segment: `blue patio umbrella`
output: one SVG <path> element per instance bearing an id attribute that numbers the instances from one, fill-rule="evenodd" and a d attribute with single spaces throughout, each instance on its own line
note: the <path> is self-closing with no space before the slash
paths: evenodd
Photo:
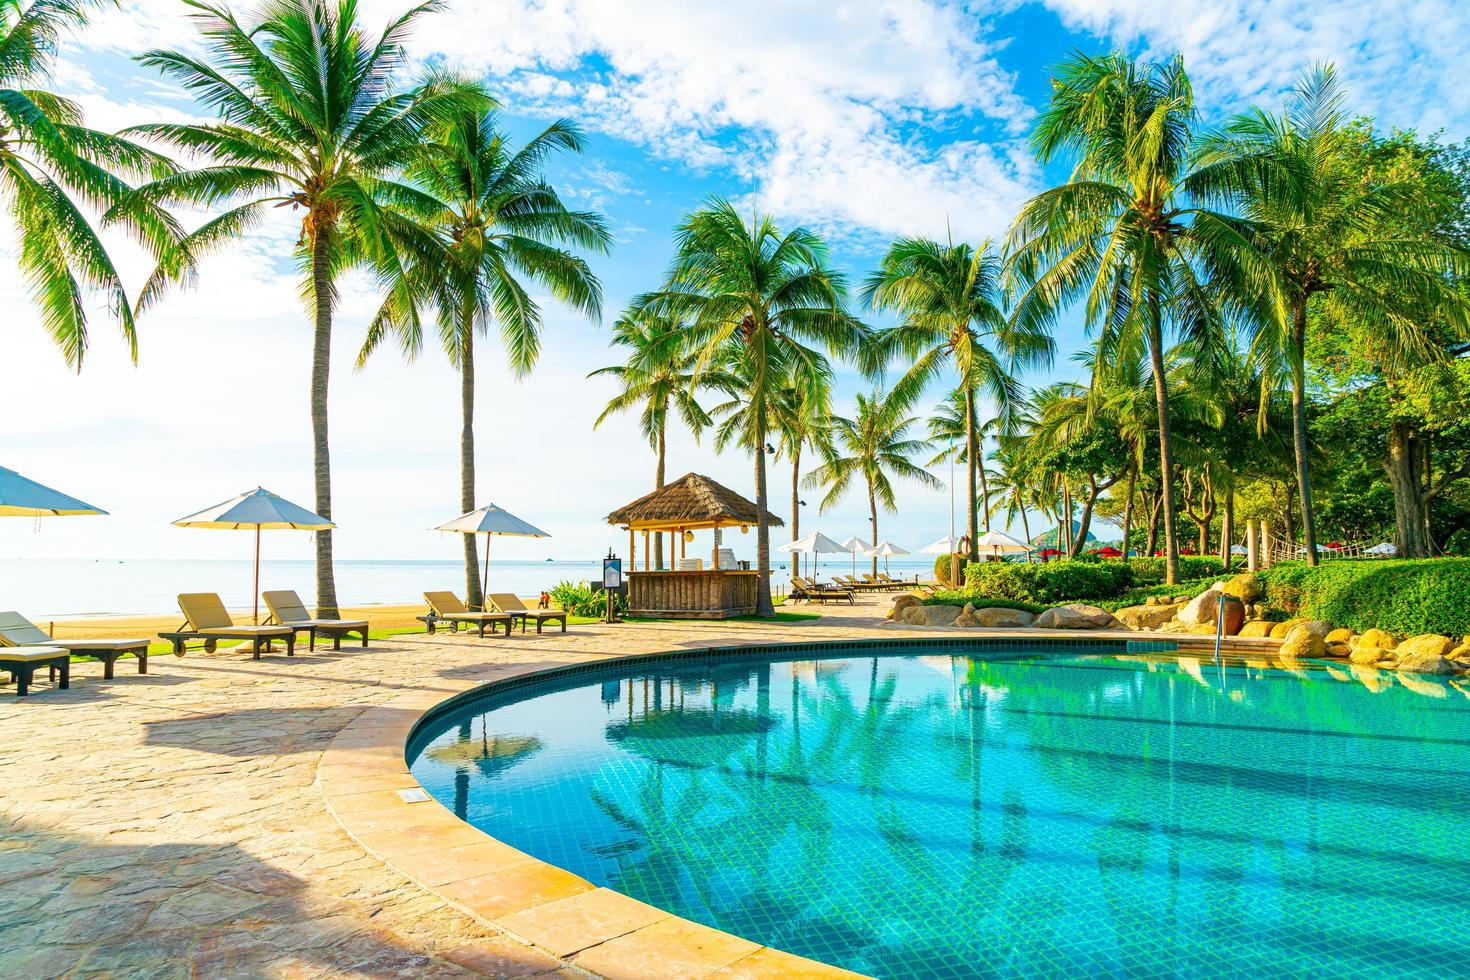
<path id="1" fill-rule="evenodd" d="M 0 516 L 17 516 L 26 517 L 107 515 L 106 511 L 33 481 L 8 468 L 0 467 Z"/>

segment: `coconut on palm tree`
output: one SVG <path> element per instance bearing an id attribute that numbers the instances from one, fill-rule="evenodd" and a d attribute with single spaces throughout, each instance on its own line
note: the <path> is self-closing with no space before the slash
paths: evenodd
<path id="1" fill-rule="evenodd" d="M 340 275 L 355 265 L 367 265 L 389 279 L 399 271 L 398 250 L 412 238 L 412 225 L 389 205 L 417 198 L 413 188 L 393 182 L 419 153 L 426 124 L 455 112 L 486 108 L 486 97 L 480 89 L 443 78 L 406 90 L 395 86 L 405 59 L 404 43 L 417 18 L 444 5 L 437 0 L 410 9 L 374 38 L 359 24 L 356 0 L 267 0 L 253 24 L 242 24 L 228 7 L 185 0 L 202 38 L 203 57 L 163 49 L 147 52 L 138 60 L 173 79 L 219 118 L 213 122 L 154 123 L 130 130 L 200 159 L 201 166 L 157 179 L 136 191 L 134 211 L 169 203 L 221 211 L 179 240 L 139 294 L 144 309 L 172 283 L 193 281 L 199 260 L 280 214 L 300 224 L 296 254 L 313 323 L 312 368 L 309 395 L 314 457 L 315 512 L 331 518 L 328 400 L 332 325 Z M 318 616 L 337 617 L 330 530 L 316 534 Z"/>
<path id="2" fill-rule="evenodd" d="M 1173 447 L 1165 360 L 1167 332 L 1173 331 L 1184 341 L 1207 349 L 1218 340 L 1222 298 L 1245 292 L 1251 269 L 1261 262 L 1240 219 L 1201 206 L 1192 192 L 1196 113 L 1191 86 L 1179 57 L 1162 64 L 1139 63 L 1120 53 L 1099 57 L 1079 55 L 1057 69 L 1051 99 L 1031 138 L 1038 157 L 1045 164 L 1065 154 L 1076 163 L 1070 179 L 1028 201 L 1010 230 L 1008 276 L 1016 297 L 1014 318 L 1031 333 L 1047 333 L 1074 302 L 1081 301 L 1085 323 L 1097 336 L 1100 365 L 1144 355 L 1148 358 L 1154 386 L 1163 501 L 1167 583 L 1179 582 Z"/>
<path id="3" fill-rule="evenodd" d="M 894 477 L 934 489 L 943 489 L 943 484 L 915 462 L 914 457 L 932 447 L 927 440 L 909 435 L 919 420 L 906 414 L 904 403 L 875 391 L 870 395 L 857 394 L 855 418 L 849 419 L 837 417 L 832 418 L 833 452 L 819 468 L 808 475 L 806 485 L 813 489 L 825 487 L 827 491 L 821 505 L 823 512 L 835 506 L 857 481 L 865 487 L 870 516 L 871 541 L 879 541 L 879 504 L 889 514 L 897 511 Z M 877 559 L 875 555 L 872 560 L 872 573 L 877 574 Z"/>
<path id="4" fill-rule="evenodd" d="M 766 460 L 773 408 L 783 378 L 812 398 L 821 399 L 821 389 L 830 388 L 831 368 L 822 349 L 840 356 L 854 356 L 865 339 L 864 327 L 846 311 L 847 292 L 844 278 L 829 267 L 825 243 L 807 228 L 797 228 L 783 233 L 769 216 L 754 216 L 748 224 L 729 202 L 717 198 L 688 216 L 676 230 L 676 254 L 665 289 L 637 301 L 660 315 L 680 316 L 688 323 L 692 348 L 697 352 L 695 376 L 722 366 L 743 381 L 744 410 L 737 442 L 753 455 L 757 507 L 758 616 L 774 615 L 770 589 L 770 551 Z"/>
<path id="5" fill-rule="evenodd" d="M 1054 352 L 1048 324 L 1033 318 L 1007 318 L 1000 297 L 1001 262 L 989 240 L 976 247 L 965 244 L 942 244 L 928 239 L 908 238 L 894 242 L 865 286 L 864 296 L 872 308 L 897 312 L 901 322 L 876 336 L 876 357 L 884 362 L 899 354 L 913 362 L 894 386 L 889 398 L 910 407 L 947 364 L 955 370 L 964 401 L 965 455 L 968 513 L 968 559 L 977 561 L 980 507 L 976 480 L 983 456 L 979 446 L 976 400 L 982 391 L 992 400 L 998 417 L 1006 419 L 1020 392 L 1012 374 L 1016 369 L 1049 364 Z"/>
<path id="6" fill-rule="evenodd" d="M 0 4 L 0 199 L 14 224 L 18 242 L 15 259 L 44 328 L 71 367 L 80 370 L 88 344 L 87 292 L 103 293 L 135 361 L 137 356 L 134 310 L 118 272 L 86 210 L 101 210 L 121 219 L 137 237 L 156 250 L 174 235 L 169 216 L 154 208 L 116 210 L 132 192 L 126 180 L 160 178 L 173 169 L 167 160 L 122 138 L 85 128 L 80 108 L 74 102 L 37 87 L 48 76 L 64 34 L 83 25 L 94 3 L 87 0 L 3 0 Z"/>
<path id="7" fill-rule="evenodd" d="M 574 125 L 557 121 L 517 149 L 502 131 L 498 112 L 466 108 L 438 119 L 426 128 L 420 150 L 406 168 L 415 194 L 401 201 L 417 225 L 400 272 L 370 327 L 359 358 L 360 365 L 388 334 L 395 335 L 407 356 L 415 356 L 422 347 L 421 308 L 431 310 L 440 342 L 461 377 L 460 504 L 465 513 L 478 508 L 474 432 L 476 382 L 475 343 L 495 323 L 512 373 L 518 378 L 529 374 L 540 353 L 542 314 L 526 284 L 544 289 L 552 298 L 596 320 L 601 311 L 601 286 L 584 259 L 568 247 L 605 254 L 612 240 L 600 215 L 569 210 L 542 175 L 546 160 L 557 152 L 581 152 L 585 141 Z M 467 590 L 472 607 L 481 606 L 476 535 L 463 535 Z"/>

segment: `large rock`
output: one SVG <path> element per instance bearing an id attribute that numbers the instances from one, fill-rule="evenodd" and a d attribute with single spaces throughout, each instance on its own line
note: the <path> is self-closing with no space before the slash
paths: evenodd
<path id="1" fill-rule="evenodd" d="M 1392 654 L 1377 647 L 1365 645 L 1360 645 L 1349 653 L 1350 662 L 1357 665 L 1369 666 L 1375 665 L 1386 658 L 1391 659 Z"/>
<path id="2" fill-rule="evenodd" d="M 1175 617 L 1181 608 L 1179 604 L 1146 604 L 1121 608 L 1115 613 L 1116 618 L 1131 629 L 1140 630 L 1151 630 L 1158 629 Z"/>
<path id="3" fill-rule="evenodd" d="M 903 622 L 903 614 L 908 608 L 923 605 L 922 598 L 910 593 L 905 593 L 897 596 L 893 599 L 893 603 L 887 615 L 888 619 Z"/>
<path id="4" fill-rule="evenodd" d="M 922 605 L 910 606 L 903 611 L 902 622 L 908 625 L 935 627 L 948 627 L 953 625 L 962 612 L 962 607 L 951 605 Z"/>
<path id="5" fill-rule="evenodd" d="M 960 614 L 954 621 L 953 625 L 957 627 L 972 627 L 976 625 L 975 616 L 975 606 L 971 603 L 966 603 Z"/>
<path id="6" fill-rule="evenodd" d="M 1031 626 L 1035 619 L 1035 615 L 1024 610 L 1001 607 L 975 609 L 973 614 L 974 624 L 979 627 L 994 628 L 1012 628 Z"/>
<path id="7" fill-rule="evenodd" d="M 1213 586 L 1187 602 L 1177 615 L 1179 622 L 1184 626 L 1190 628 L 1201 625 L 1214 623 L 1217 616 L 1221 592 Z"/>
<path id="8" fill-rule="evenodd" d="M 1374 628 L 1366 631 L 1359 638 L 1359 648 L 1370 647 L 1385 651 L 1393 651 L 1399 643 L 1391 633 Z"/>
<path id="9" fill-rule="evenodd" d="M 1308 625 L 1304 624 L 1294 628 L 1288 633 L 1278 651 L 1279 656 L 1286 660 L 1294 660 L 1306 658 L 1321 658 L 1326 651 L 1322 636 L 1311 630 Z"/>
<path id="10" fill-rule="evenodd" d="M 1270 633 L 1270 637 L 1284 639 L 1289 632 L 1296 627 L 1306 622 L 1306 620 L 1299 618 L 1293 618 L 1274 624 Z"/>
<path id="11" fill-rule="evenodd" d="M 1343 659 L 1348 658 L 1353 650 L 1347 642 L 1325 642 L 1326 656 Z"/>
<path id="12" fill-rule="evenodd" d="M 1336 643 L 1347 644 L 1356 636 L 1355 632 L 1350 629 L 1342 628 L 1338 628 L 1330 631 L 1324 638 L 1327 643 Z"/>
<path id="13" fill-rule="evenodd" d="M 1272 628 L 1275 624 L 1269 621 L 1261 620 L 1254 620 L 1243 624 L 1238 637 L 1270 637 Z"/>
<path id="14" fill-rule="evenodd" d="M 1421 657 L 1446 658 L 1454 647 L 1454 642 L 1447 637 L 1436 634 L 1423 634 L 1406 639 L 1396 647 L 1395 652 L 1401 664 L 1407 658 Z"/>
<path id="15" fill-rule="evenodd" d="M 1314 635 L 1325 640 L 1333 632 L 1333 628 L 1331 624 L 1325 621 L 1315 620 L 1304 620 L 1298 624 L 1298 628 L 1302 628 L 1306 629 Z"/>
<path id="16" fill-rule="evenodd" d="M 1261 600 L 1265 594 L 1265 582 L 1260 576 L 1250 573 L 1246 573 L 1234 577 L 1223 584 L 1221 590 L 1227 595 L 1233 596 L 1248 604 L 1252 604 Z"/>
<path id="17" fill-rule="evenodd" d="M 1095 629 L 1122 625 L 1111 613 L 1098 607 L 1084 604 L 1068 604 L 1047 610 L 1039 615 L 1034 622 L 1034 627 L 1046 629 Z"/>

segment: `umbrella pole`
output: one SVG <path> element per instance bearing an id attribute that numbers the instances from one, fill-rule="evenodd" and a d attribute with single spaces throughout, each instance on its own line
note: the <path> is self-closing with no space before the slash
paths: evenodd
<path id="1" fill-rule="evenodd" d="M 488 568 L 490 557 L 490 546 L 491 535 L 487 533 L 486 538 L 485 549 L 484 570 L 482 574 L 482 602 L 481 606 L 482 612 L 486 607 L 486 596 L 488 592 Z"/>
<path id="2" fill-rule="evenodd" d="M 255 533 L 255 552 L 253 598 L 253 625 L 259 625 L 258 615 L 259 597 L 260 540 L 261 534 L 261 527 L 256 524 Z"/>

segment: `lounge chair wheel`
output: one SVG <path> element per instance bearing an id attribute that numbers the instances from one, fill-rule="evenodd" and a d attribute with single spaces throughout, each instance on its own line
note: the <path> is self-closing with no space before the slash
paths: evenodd
<path id="1" fill-rule="evenodd" d="M 211 639 L 205 641 L 204 648 L 207 653 L 214 653 L 217 649 L 217 641 Z M 258 659 L 259 648 L 257 644 L 255 651 Z"/>

